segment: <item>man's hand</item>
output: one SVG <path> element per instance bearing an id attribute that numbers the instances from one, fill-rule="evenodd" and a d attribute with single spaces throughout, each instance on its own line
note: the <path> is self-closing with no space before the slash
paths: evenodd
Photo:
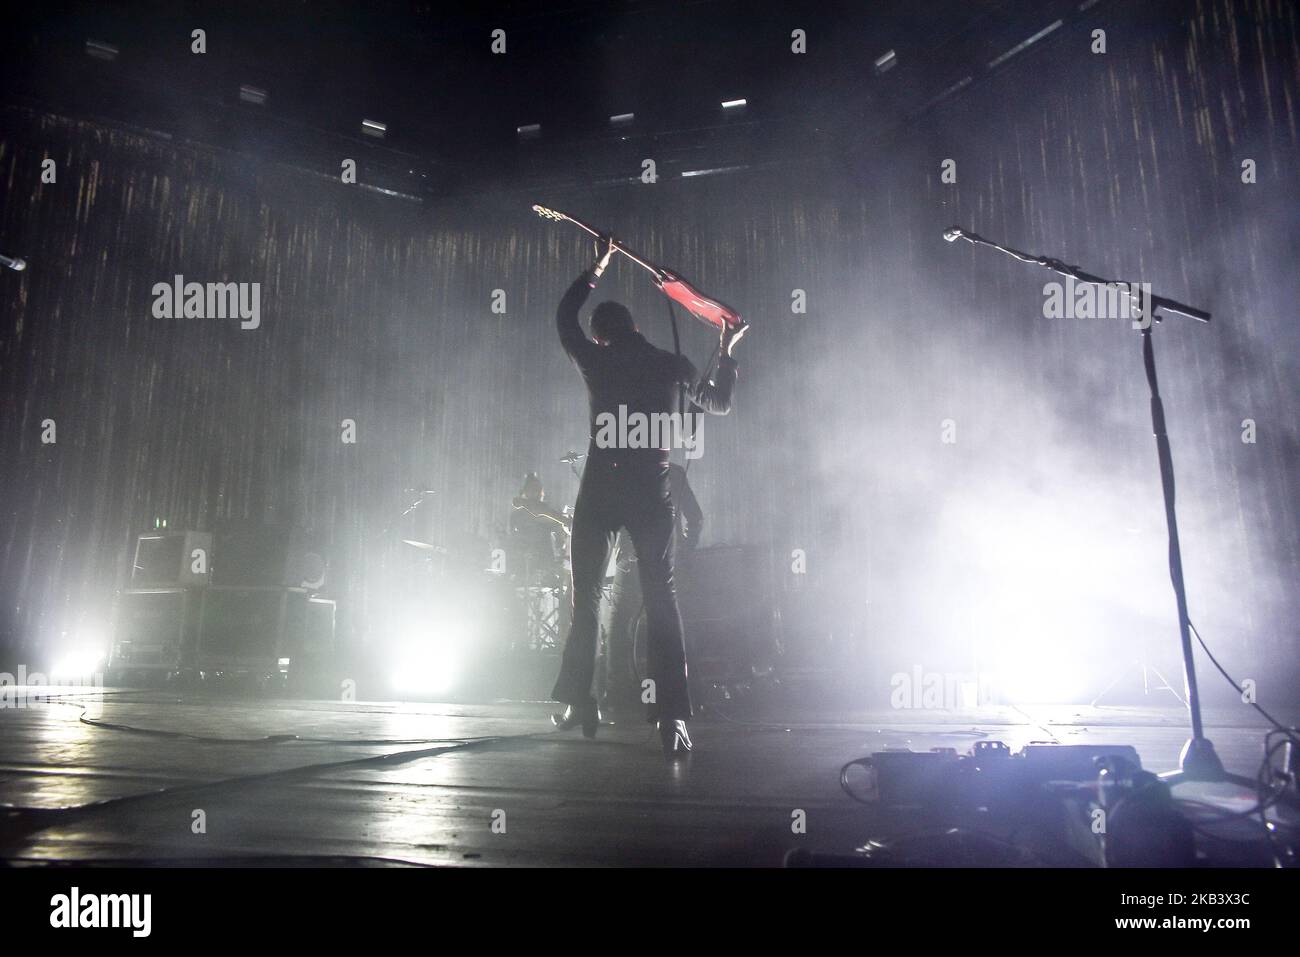
<path id="1" fill-rule="evenodd" d="M 599 278 L 607 267 L 611 258 L 616 251 L 616 247 L 611 237 L 603 237 L 595 242 L 595 251 L 598 258 L 592 269 L 595 278 Z M 601 250 L 603 244 L 605 248 L 602 256 Z"/>
<path id="2" fill-rule="evenodd" d="M 720 347 L 722 354 L 731 357 L 734 348 L 748 330 L 748 324 L 743 322 L 738 325 L 732 325 L 724 322 L 720 335 Z"/>

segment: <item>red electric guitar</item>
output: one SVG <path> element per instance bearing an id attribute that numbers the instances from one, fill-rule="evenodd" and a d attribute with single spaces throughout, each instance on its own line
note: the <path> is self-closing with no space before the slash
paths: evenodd
<path id="1" fill-rule="evenodd" d="M 541 217 L 559 222 L 570 222 L 599 240 L 609 241 L 615 249 L 649 272 L 657 285 L 669 298 L 679 303 L 698 319 L 718 329 L 724 325 L 741 326 L 744 322 L 736 311 L 720 301 L 704 295 L 678 274 L 670 270 L 659 267 L 640 256 L 618 240 L 565 213 L 534 204 L 533 210 Z"/>

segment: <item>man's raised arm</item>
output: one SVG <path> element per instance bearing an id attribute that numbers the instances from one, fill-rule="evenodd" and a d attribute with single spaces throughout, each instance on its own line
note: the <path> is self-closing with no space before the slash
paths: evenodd
<path id="1" fill-rule="evenodd" d="M 590 269 L 583 272 L 572 284 L 563 296 L 557 309 L 556 318 L 557 331 L 561 342 L 567 354 L 582 367 L 590 351 L 598 347 L 583 333 L 578 317 L 579 311 L 591 292 L 592 286 L 592 272 Z"/>
<path id="2" fill-rule="evenodd" d="M 614 251 L 612 242 L 599 260 L 577 277 L 561 299 L 556 315 L 557 332 L 565 351 L 581 368 L 584 364 L 598 346 L 584 335 L 577 315 L 606 267 Z"/>
<path id="3" fill-rule="evenodd" d="M 719 360 L 717 370 L 711 380 L 694 381 L 695 373 L 693 365 L 683 357 L 683 379 L 690 387 L 689 399 L 703 411 L 716 415 L 726 415 L 731 409 L 734 390 L 737 379 L 737 363 L 732 354 L 733 349 L 748 329 L 747 325 L 734 326 L 726 325 L 721 332 Z"/>

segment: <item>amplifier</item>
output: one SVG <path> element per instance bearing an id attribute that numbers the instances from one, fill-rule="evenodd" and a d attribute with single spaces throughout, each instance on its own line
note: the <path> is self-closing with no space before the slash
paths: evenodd
<path id="1" fill-rule="evenodd" d="M 287 598 L 285 630 L 281 637 L 280 656 L 290 658 L 290 670 L 300 670 L 301 666 L 320 667 L 332 659 L 334 651 L 336 604 L 333 600 L 306 596 L 291 592 Z"/>
<path id="2" fill-rule="evenodd" d="M 175 532 L 156 531 L 138 534 L 130 580 L 134 589 L 169 586 L 207 584 L 211 569 L 212 534 L 194 531 L 179 531 Z"/>
<path id="3" fill-rule="evenodd" d="M 333 601 L 311 597 L 305 590 L 279 587 L 214 586 L 203 591 L 200 601 L 197 653 L 197 667 L 204 672 L 284 673 L 300 664 L 324 662 L 333 652 L 335 605 Z"/>
<path id="4" fill-rule="evenodd" d="M 218 531 L 215 538 L 215 558 L 212 581 L 214 585 L 230 587 L 277 587 L 319 589 L 325 584 L 326 562 L 305 530 L 286 526 L 244 524 L 231 526 Z"/>
<path id="5" fill-rule="evenodd" d="M 767 650 L 764 646 L 771 636 L 771 597 L 764 550 L 747 546 L 714 546 L 678 552 L 682 558 L 678 600 L 682 616 L 692 677 L 715 681 L 740 681 L 748 678 L 756 661 Z"/>
<path id="6" fill-rule="evenodd" d="M 748 546 L 717 546 L 677 551 L 677 593 L 683 624 L 692 684 L 738 685 L 751 679 L 755 665 L 760 663 L 771 647 L 772 593 L 764 550 Z M 643 606 L 632 627 L 633 656 L 631 664 L 637 682 L 646 675 L 648 641 L 646 617 Z M 635 597 L 640 602 L 639 588 Z"/>
<path id="7" fill-rule="evenodd" d="M 684 621 L 736 620 L 761 616 L 770 610 L 771 589 L 764 550 L 750 546 L 724 546 L 691 549 L 679 548 L 677 552 L 678 580 L 678 599 Z"/>
<path id="8" fill-rule="evenodd" d="M 193 591 L 181 587 L 152 589 L 132 589 L 123 592 L 117 604 L 113 644 L 108 667 L 113 672 L 149 672 L 166 675 L 181 670 L 191 642 L 195 604 Z"/>

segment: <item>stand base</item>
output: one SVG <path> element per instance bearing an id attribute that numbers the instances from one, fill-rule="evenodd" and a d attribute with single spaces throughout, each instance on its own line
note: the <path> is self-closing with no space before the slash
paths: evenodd
<path id="1" fill-rule="evenodd" d="M 1159 775 L 1160 779 L 1171 786 L 1186 782 L 1230 783 L 1255 791 L 1258 785 L 1254 779 L 1226 772 L 1210 740 L 1203 737 L 1192 737 L 1186 742 L 1180 755 L 1180 767 L 1178 771 L 1166 772 Z"/>
<path id="2" fill-rule="evenodd" d="M 1211 741 L 1207 738 L 1192 737 L 1186 742 L 1180 754 L 1180 769 L 1183 777 L 1190 780 L 1205 781 L 1220 781 L 1224 779 L 1225 771 Z"/>

